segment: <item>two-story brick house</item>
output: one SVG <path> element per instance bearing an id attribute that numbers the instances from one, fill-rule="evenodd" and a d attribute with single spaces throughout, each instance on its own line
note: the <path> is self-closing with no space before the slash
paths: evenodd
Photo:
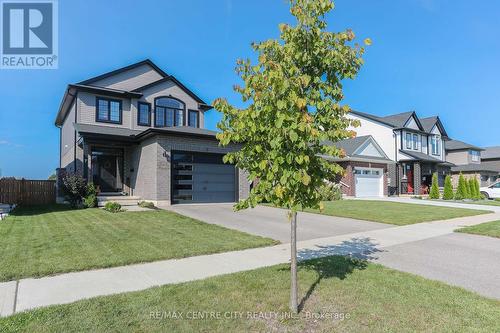
<path id="1" fill-rule="evenodd" d="M 213 131 L 204 129 L 204 114 L 212 108 L 173 76 L 166 73 L 148 59 L 135 64 L 68 86 L 61 103 L 55 123 L 60 129 L 60 167 L 67 172 L 79 174 L 97 186 L 101 193 L 115 193 L 133 196 L 160 204 L 191 202 L 233 202 L 248 195 L 249 185 L 244 172 L 222 162 L 222 155 L 238 147 L 220 147 Z"/>

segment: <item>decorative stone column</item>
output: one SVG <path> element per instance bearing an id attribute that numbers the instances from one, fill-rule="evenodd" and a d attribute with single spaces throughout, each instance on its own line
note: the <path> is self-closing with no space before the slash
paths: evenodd
<path id="1" fill-rule="evenodd" d="M 420 195 L 422 178 L 421 175 L 421 167 L 420 162 L 414 162 L 413 166 L 414 172 L 414 181 L 413 179 L 414 187 L 414 194 L 416 195 Z"/>
<path id="2" fill-rule="evenodd" d="M 401 181 L 403 177 L 403 168 L 402 164 L 397 164 L 398 176 L 397 180 L 397 185 L 398 195 L 400 195 L 402 191 L 401 182 Z"/>

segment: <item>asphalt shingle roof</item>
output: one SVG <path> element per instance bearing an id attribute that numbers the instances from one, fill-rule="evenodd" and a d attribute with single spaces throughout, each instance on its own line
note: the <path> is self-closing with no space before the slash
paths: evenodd
<path id="1" fill-rule="evenodd" d="M 500 158 L 500 146 L 493 146 L 491 147 L 485 147 L 483 152 L 481 154 L 481 158 L 483 159 L 487 159 Z"/>
<path id="2" fill-rule="evenodd" d="M 484 150 L 481 148 L 468 143 L 458 140 L 450 139 L 452 140 L 449 140 L 445 141 L 445 149 L 448 150 L 461 150 L 465 149 Z"/>
<path id="3" fill-rule="evenodd" d="M 491 166 L 485 165 L 483 163 L 480 163 L 476 164 L 470 164 L 455 166 L 451 168 L 452 171 L 457 172 L 469 172 L 476 171 L 478 172 L 483 171 L 490 172 L 499 173 L 499 170 Z"/>

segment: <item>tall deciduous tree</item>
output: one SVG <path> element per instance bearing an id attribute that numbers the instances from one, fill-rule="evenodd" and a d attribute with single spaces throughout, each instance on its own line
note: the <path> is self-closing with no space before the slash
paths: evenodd
<path id="1" fill-rule="evenodd" d="M 322 145 L 324 141 L 336 141 L 355 136 L 355 132 L 347 130 L 349 126 L 358 124 L 346 116 L 349 111 L 348 105 L 339 105 L 343 98 L 342 83 L 343 79 L 354 79 L 362 64 L 363 47 L 353 42 L 355 35 L 351 30 L 336 33 L 326 31 L 327 24 L 323 16 L 334 7 L 332 0 L 290 0 L 292 14 L 296 19 L 296 25 L 280 24 L 280 40 L 272 39 L 251 45 L 258 54 L 258 64 L 252 64 L 250 60 L 238 60 L 236 70 L 244 82 L 243 86 L 234 86 L 235 91 L 240 93 L 247 106 L 242 109 L 231 105 L 224 99 L 217 99 L 214 103 L 215 108 L 224 114 L 218 126 L 221 131 L 217 136 L 222 145 L 233 143 L 241 145 L 241 150 L 226 155 L 225 160 L 248 172 L 250 181 L 258 180 L 247 198 L 234 205 L 237 210 L 252 207 L 264 201 L 288 209 L 291 229 L 291 310 L 298 312 L 297 287 L 296 221 L 298 210 L 305 208 L 322 208 L 319 190 L 325 181 L 336 181 L 336 176 L 344 172 L 343 168 L 335 163 L 328 162 L 320 156 L 343 157 L 343 152 L 334 146 Z M 370 44 L 370 40 L 366 39 L 364 44 Z"/>

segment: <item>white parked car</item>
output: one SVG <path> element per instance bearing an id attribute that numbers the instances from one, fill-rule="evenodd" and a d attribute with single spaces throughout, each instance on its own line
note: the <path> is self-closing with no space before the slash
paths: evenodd
<path id="1" fill-rule="evenodd" d="M 500 181 L 499 181 L 487 187 L 481 187 L 480 189 L 480 193 L 485 196 L 486 199 L 490 199 L 500 198 Z"/>

